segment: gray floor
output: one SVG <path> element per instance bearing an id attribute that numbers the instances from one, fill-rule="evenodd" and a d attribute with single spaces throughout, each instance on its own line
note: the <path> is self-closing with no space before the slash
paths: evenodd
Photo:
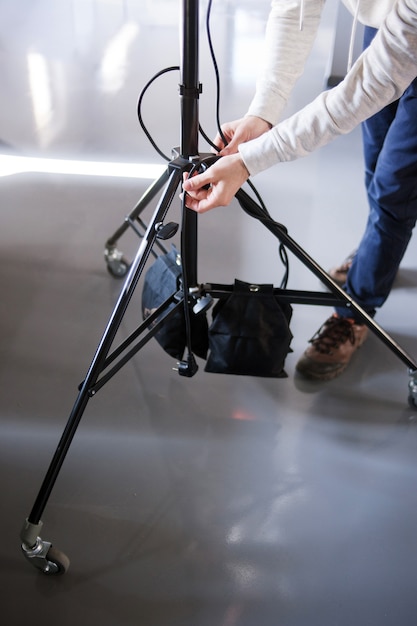
<path id="1" fill-rule="evenodd" d="M 407 404 L 408 369 L 376 336 L 371 336 L 340 380 L 314 385 L 297 378 L 294 364 L 311 336 L 330 313 L 327 307 L 294 305 L 292 354 L 286 360 L 286 380 L 205 374 L 203 361 L 193 379 L 181 377 L 171 369 L 175 363 L 153 340 L 89 402 L 45 511 L 43 537 L 69 556 L 72 565 L 64 576 L 46 576 L 36 571 L 20 554 L 19 531 L 32 506 L 87 369 L 123 284 L 108 274 L 103 257 L 104 244 L 153 179 L 133 178 L 106 174 L 106 162 L 164 165 L 139 128 L 135 108 L 140 89 L 157 70 L 179 63 L 178 4 L 172 0 L 61 0 L 5 0 L 0 7 L 1 142 L 0 216 L 0 330 L 0 482 L 2 493 L 0 576 L 2 622 L 7 625 L 44 624 L 57 619 L 62 626 L 80 624 L 166 626 L 412 626 L 416 625 L 417 415 Z M 254 180 L 273 216 L 287 226 L 291 235 L 324 269 L 341 260 L 357 244 L 368 212 L 363 190 L 360 134 L 356 131 L 308 158 L 265 173 Z M 199 218 L 199 273 L 202 282 L 280 282 L 282 274 L 274 237 L 234 205 Z M 227 121 L 243 114 L 251 96 L 269 1 L 213 2 L 212 29 L 222 80 L 221 118 Z M 414 308 L 417 288 L 416 245 L 412 241 L 389 300 L 378 315 L 378 322 L 411 354 L 417 354 Z M 147 95 L 143 116 L 164 152 L 179 144 L 178 75 L 162 77 Z M 335 3 L 331 2 L 305 75 L 298 85 L 288 111 L 303 105 L 322 88 L 333 42 Z M 215 133 L 213 75 L 202 25 L 201 58 L 201 123 L 210 137 Z M 290 255 L 290 288 L 321 289 L 319 282 L 303 264 Z M 72 175 L 65 160 L 102 162 L 98 175 Z M 119 332 L 123 338 L 140 317 L 140 284 Z M 138 239 L 129 231 L 119 244 L 129 259 L 137 249 Z M 52 159 L 60 159 L 60 172 L 52 174 Z M 21 163 L 20 156 L 43 160 Z"/>

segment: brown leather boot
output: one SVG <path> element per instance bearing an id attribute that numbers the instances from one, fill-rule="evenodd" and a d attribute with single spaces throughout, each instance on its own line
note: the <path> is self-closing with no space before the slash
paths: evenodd
<path id="1" fill-rule="evenodd" d="M 328 273 L 333 280 L 341 287 L 345 284 L 349 270 L 352 264 L 352 262 L 356 254 L 356 249 L 343 261 L 343 263 L 338 266 L 331 268 Z"/>
<path id="2" fill-rule="evenodd" d="M 345 369 L 354 353 L 364 342 L 368 334 L 368 329 L 366 325 L 357 323 L 354 319 L 341 317 L 334 313 L 321 327 L 309 342 L 311 345 L 306 350 L 296 365 L 296 370 L 306 378 L 317 380 L 330 380 L 340 375 Z"/>

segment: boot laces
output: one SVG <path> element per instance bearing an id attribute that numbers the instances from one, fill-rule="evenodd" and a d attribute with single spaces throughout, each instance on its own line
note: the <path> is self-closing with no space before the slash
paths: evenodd
<path id="1" fill-rule="evenodd" d="M 355 341 L 355 337 L 353 329 L 353 320 L 346 318 L 333 316 L 326 321 L 309 341 L 317 351 L 323 354 L 331 354 L 333 350 L 339 348 L 340 345 L 349 340 L 353 346 Z"/>

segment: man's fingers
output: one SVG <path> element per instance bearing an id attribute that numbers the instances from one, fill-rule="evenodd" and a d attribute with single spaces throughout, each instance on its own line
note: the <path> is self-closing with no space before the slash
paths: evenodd
<path id="1" fill-rule="evenodd" d="M 200 201 L 207 198 L 210 191 L 203 188 L 191 192 L 187 192 L 187 197 L 190 197 L 195 200 Z"/>
<path id="2" fill-rule="evenodd" d="M 220 135 L 216 135 L 216 136 L 213 142 L 214 146 L 216 146 L 216 149 L 213 148 L 213 152 L 216 154 L 218 154 L 225 146 L 225 145 Z"/>
<path id="3" fill-rule="evenodd" d="M 207 197 L 200 200 L 197 200 L 192 197 L 188 195 L 186 198 L 186 204 L 187 208 L 191 209 L 199 213 L 203 213 L 210 210 L 214 208 L 218 205 Z"/>
<path id="4" fill-rule="evenodd" d="M 204 172 L 204 173 L 189 177 L 185 178 L 187 179 L 183 181 L 183 187 L 185 191 L 196 191 L 202 188 L 207 185 L 211 185 L 211 176 L 208 172 Z"/>

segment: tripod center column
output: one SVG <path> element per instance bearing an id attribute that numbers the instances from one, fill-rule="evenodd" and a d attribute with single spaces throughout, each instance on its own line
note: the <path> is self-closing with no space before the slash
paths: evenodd
<path id="1" fill-rule="evenodd" d="M 181 63 L 181 83 L 180 88 L 181 110 L 181 134 L 180 155 L 185 158 L 193 157 L 198 155 L 199 113 L 198 102 L 201 89 L 198 76 L 199 64 L 199 15 L 198 0 L 182 0 L 182 20 Z"/>

